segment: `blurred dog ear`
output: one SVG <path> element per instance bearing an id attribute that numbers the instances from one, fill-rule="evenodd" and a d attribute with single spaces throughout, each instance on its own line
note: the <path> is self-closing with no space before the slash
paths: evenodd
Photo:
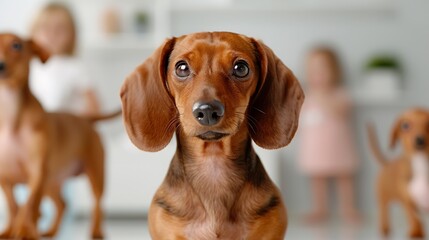
<path id="1" fill-rule="evenodd" d="M 37 56 L 40 60 L 42 63 L 46 63 L 48 60 L 50 56 L 50 54 L 38 44 L 33 40 L 29 40 L 28 43 L 32 51 L 33 55 Z"/>
<path id="2" fill-rule="evenodd" d="M 288 145 L 294 136 L 298 126 L 300 112 L 304 99 L 304 94 L 299 82 L 289 68 L 275 55 L 271 49 L 261 42 L 251 39 L 256 50 L 260 68 L 260 74 L 258 86 L 248 113 L 252 119 L 252 127 L 250 127 L 250 134 L 255 143 L 261 147 L 268 149 L 276 149 Z"/>
<path id="3" fill-rule="evenodd" d="M 173 100 L 167 89 L 166 82 L 166 74 L 169 56 L 174 47 L 175 39 L 173 38 L 168 40 L 160 47 L 126 79 L 121 89 L 121 97 L 124 122 L 128 134 L 132 142 L 140 149 L 146 151 L 158 151 L 164 148 L 170 141 L 175 130 L 176 126 L 172 124 L 177 111 Z"/>
<path id="4" fill-rule="evenodd" d="M 399 136 L 401 129 L 402 121 L 400 118 L 398 121 L 397 119 L 393 126 L 391 130 L 390 139 L 390 145 L 389 145 L 391 149 L 394 149 L 399 138 Z"/>

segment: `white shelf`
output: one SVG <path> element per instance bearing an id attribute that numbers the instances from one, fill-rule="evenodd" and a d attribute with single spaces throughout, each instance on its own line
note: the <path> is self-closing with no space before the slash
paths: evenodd
<path id="1" fill-rule="evenodd" d="M 406 105 L 403 100 L 404 95 L 403 91 L 397 92 L 396 94 L 392 95 L 385 95 L 381 94 L 367 93 L 363 91 L 360 89 L 362 91 L 356 91 L 356 90 L 352 92 L 352 97 L 353 101 L 357 106 L 370 107 L 400 107 Z"/>
<path id="2" fill-rule="evenodd" d="M 343 13 L 363 12 L 374 13 L 390 13 L 394 12 L 394 4 L 391 2 L 383 1 L 377 2 L 373 4 L 358 4 L 360 3 L 352 4 L 330 4 L 310 5 L 294 3 L 257 4 L 242 4 L 240 5 L 236 3 L 229 4 L 215 5 L 193 4 L 193 5 L 188 4 L 174 5 L 171 6 L 171 12 L 175 13 L 190 12 L 209 12 L 240 13 L 251 13 L 256 12 L 269 13 L 273 12 L 298 13 L 303 13 L 303 14 L 311 12 L 330 13 L 334 12 Z"/>
<path id="3" fill-rule="evenodd" d="M 91 41 L 84 45 L 85 50 L 90 50 L 88 51 L 95 50 L 105 51 L 114 50 L 127 50 L 150 51 L 156 49 L 156 43 L 155 39 L 152 34 L 121 34 L 110 36 L 96 38 L 96 39 Z"/>

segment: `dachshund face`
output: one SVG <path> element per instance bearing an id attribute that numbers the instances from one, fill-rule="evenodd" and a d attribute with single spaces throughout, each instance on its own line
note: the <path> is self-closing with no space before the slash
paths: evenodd
<path id="1" fill-rule="evenodd" d="M 253 45 L 248 39 L 242 37 L 220 36 L 211 37 L 210 35 L 203 34 L 195 36 L 188 36 L 176 44 L 170 56 L 167 72 L 167 82 L 170 92 L 174 99 L 178 112 L 181 127 L 185 135 L 208 141 L 216 141 L 226 136 L 233 135 L 239 130 L 243 122 L 253 123 L 247 117 L 246 112 L 259 80 L 259 68 Z"/>
<path id="2" fill-rule="evenodd" d="M 31 41 L 25 41 L 21 39 L 15 35 L 11 34 L 0 34 L 0 83 L 1 85 L 5 84 L 19 87 L 27 84 L 29 71 L 29 63 L 33 55 L 37 55 L 42 61 L 47 61 L 48 55 L 41 50 L 38 46 Z"/>
<path id="3" fill-rule="evenodd" d="M 397 141 L 400 140 L 405 151 L 409 153 L 422 152 L 429 153 L 429 114 L 426 110 L 420 109 L 413 109 L 407 112 L 406 112 L 398 119 L 393 128 L 391 138 L 391 147 L 394 147 Z"/>
<path id="4" fill-rule="evenodd" d="M 226 32 L 206 32 L 187 35 L 177 38 L 168 39 L 155 53 L 136 69 L 126 80 L 121 90 L 124 121 L 129 136 L 133 143 L 142 150 L 159 151 L 168 144 L 175 130 L 180 129 L 185 137 L 196 138 L 206 141 L 217 141 L 241 131 L 247 131 L 257 145 L 270 149 L 286 146 L 292 140 L 298 125 L 298 118 L 304 95 L 299 83 L 293 74 L 271 50 L 260 41 L 238 34 Z"/>

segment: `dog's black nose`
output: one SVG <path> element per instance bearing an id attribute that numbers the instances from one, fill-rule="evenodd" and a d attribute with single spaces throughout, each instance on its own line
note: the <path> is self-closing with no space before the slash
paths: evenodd
<path id="1" fill-rule="evenodd" d="M 224 114 L 224 106 L 221 102 L 214 100 L 216 101 L 206 102 L 196 102 L 193 106 L 193 114 L 194 116 L 200 124 L 208 126 L 214 125 L 220 121 Z"/>
<path id="2" fill-rule="evenodd" d="M 3 72 L 6 68 L 6 64 L 5 63 L 0 61 L 0 72 Z"/>
<path id="3" fill-rule="evenodd" d="M 426 141 L 424 137 L 418 136 L 417 138 L 416 136 L 415 143 L 416 147 L 421 148 L 426 146 Z"/>

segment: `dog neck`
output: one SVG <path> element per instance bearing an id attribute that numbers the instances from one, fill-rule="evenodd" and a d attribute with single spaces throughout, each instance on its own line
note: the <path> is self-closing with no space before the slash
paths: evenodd
<path id="1" fill-rule="evenodd" d="M 22 113 L 29 104 L 28 103 L 34 98 L 31 93 L 29 88 L 27 85 L 21 88 L 16 87 L 7 85 L 0 85 L 0 107 L 3 111 L 0 111 L 0 126 L 7 126 L 15 128 L 19 125 L 20 118 Z"/>
<path id="2" fill-rule="evenodd" d="M 250 138 L 248 133 L 245 129 L 232 136 L 229 136 L 217 142 L 207 142 L 197 138 L 191 138 L 187 137 L 179 130 L 177 133 L 178 147 L 166 180 L 170 185 L 182 182 L 191 186 L 192 194 L 196 195 L 207 214 L 207 216 L 219 219 L 226 219 L 230 217 L 229 214 L 243 187 L 247 183 L 253 183 L 256 185 L 266 181 L 268 177 L 260 161 L 252 147 Z"/>
<path id="3" fill-rule="evenodd" d="M 1 86 L 0 87 L 0 107 L 3 111 L 0 111 L 0 120 L 2 124 L 13 124 L 17 121 L 20 111 L 22 108 L 24 100 L 24 95 L 21 90 L 7 86 L 3 85 Z"/>

